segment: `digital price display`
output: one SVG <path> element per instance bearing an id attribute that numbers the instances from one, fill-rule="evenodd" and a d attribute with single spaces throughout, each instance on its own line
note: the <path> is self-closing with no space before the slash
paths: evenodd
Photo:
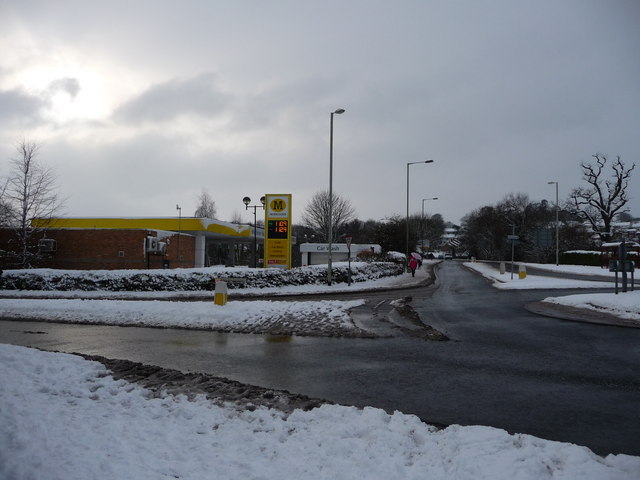
<path id="1" fill-rule="evenodd" d="M 272 239 L 287 239 L 289 232 L 289 220 L 268 220 L 267 238 Z"/>

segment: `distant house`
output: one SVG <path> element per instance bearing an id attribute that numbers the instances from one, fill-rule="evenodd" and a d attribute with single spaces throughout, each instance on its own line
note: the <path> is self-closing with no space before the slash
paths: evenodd
<path id="1" fill-rule="evenodd" d="M 608 267 L 611 260 L 621 260 L 620 255 L 621 246 L 623 242 L 613 242 L 609 243 L 603 243 L 601 246 L 601 267 Z M 637 267 L 637 263 L 640 258 L 640 243 L 632 242 L 625 242 L 625 246 L 627 255 L 627 259 L 635 261 Z"/>
<path id="2" fill-rule="evenodd" d="M 301 243 L 299 247 L 301 258 L 301 266 L 311 265 L 327 264 L 329 248 L 328 244 L 324 243 Z M 332 262 L 348 261 L 350 251 L 352 260 L 361 252 L 370 252 L 374 254 L 380 254 L 382 250 L 380 245 L 374 244 L 351 244 L 350 248 L 345 244 L 332 243 Z"/>

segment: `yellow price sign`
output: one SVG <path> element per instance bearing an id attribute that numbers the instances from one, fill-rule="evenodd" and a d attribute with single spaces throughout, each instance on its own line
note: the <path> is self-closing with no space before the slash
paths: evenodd
<path id="1" fill-rule="evenodd" d="M 265 266 L 268 268 L 291 268 L 291 194 L 267 194 L 265 197 L 265 250 Z"/>

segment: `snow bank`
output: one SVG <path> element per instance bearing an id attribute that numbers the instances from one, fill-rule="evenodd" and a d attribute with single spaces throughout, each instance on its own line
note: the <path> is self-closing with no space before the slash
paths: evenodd
<path id="1" fill-rule="evenodd" d="M 315 301 L 295 302 L 262 300 L 239 302 L 230 302 L 221 307 L 211 302 L 129 301 L 123 300 L 35 299 L 0 299 L 0 314 L 4 319 L 49 321 L 68 323 L 97 324 L 155 327 L 200 329 L 233 332 L 335 336 L 366 336 L 364 332 L 354 325 L 348 314 L 349 310 L 363 304 L 365 300 L 341 301 Z"/>
<path id="2" fill-rule="evenodd" d="M 328 405 L 306 412 L 297 410 L 288 416 L 281 412 L 262 408 L 251 411 L 216 406 L 201 395 L 190 401 L 184 396 L 155 395 L 137 385 L 113 379 L 102 365 L 73 355 L 43 352 L 21 347 L 0 344 L 0 478 L 16 480 L 39 478 L 54 480 L 179 478 L 196 480 L 214 478 L 237 479 L 395 479 L 530 479 L 633 480 L 640 469 L 640 458 L 623 455 L 599 457 L 584 447 L 539 439 L 528 435 L 512 435 L 496 428 L 454 426 L 439 431 L 420 422 L 417 417 L 397 412 L 390 415 L 379 409 Z"/>
<path id="3" fill-rule="evenodd" d="M 526 278 L 520 279 L 517 272 L 514 273 L 512 278 L 511 272 L 500 274 L 499 270 L 489 264 L 474 262 L 467 262 L 463 264 L 469 268 L 476 271 L 493 282 L 493 287 L 499 289 L 564 289 L 587 288 L 612 288 L 611 282 L 601 282 L 582 280 L 566 279 L 532 275 L 527 274 Z M 558 269 L 557 272 L 576 272 L 576 269 L 565 268 L 564 270 Z"/>
<path id="4" fill-rule="evenodd" d="M 76 290 L 87 291 L 211 291 L 215 289 L 215 279 L 227 280 L 229 289 L 247 287 L 278 287 L 327 283 L 327 265 L 314 265 L 287 270 L 273 269 L 253 269 L 245 267 L 216 267 L 193 269 L 153 270 L 67 270 L 45 269 L 11 270 L 4 272 L 0 288 L 7 290 L 72 291 Z M 353 282 L 358 282 L 403 274 L 403 266 L 392 262 L 351 262 L 351 278 Z M 348 283 L 348 264 L 344 262 L 334 263 L 332 279 L 336 283 Z"/>
<path id="5" fill-rule="evenodd" d="M 624 319 L 635 320 L 640 320 L 640 290 L 636 290 L 617 294 L 613 293 L 597 294 L 589 294 L 573 295 L 561 297 L 549 297 L 543 300 L 545 302 L 582 308 L 586 308 L 595 311 L 608 313 Z"/>
<path id="6" fill-rule="evenodd" d="M 614 279 L 615 277 L 615 273 L 599 266 L 569 265 L 541 264 L 533 263 L 524 263 L 527 267 L 531 267 L 549 272 L 566 273 L 582 275 L 593 277 L 600 277 Z"/>

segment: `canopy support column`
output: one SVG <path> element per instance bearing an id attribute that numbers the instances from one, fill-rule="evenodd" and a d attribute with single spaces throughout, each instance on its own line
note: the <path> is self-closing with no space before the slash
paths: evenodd
<path id="1" fill-rule="evenodd" d="M 203 268 L 205 265 L 206 243 L 206 239 L 204 235 L 195 235 L 195 257 L 194 262 L 195 268 Z"/>

